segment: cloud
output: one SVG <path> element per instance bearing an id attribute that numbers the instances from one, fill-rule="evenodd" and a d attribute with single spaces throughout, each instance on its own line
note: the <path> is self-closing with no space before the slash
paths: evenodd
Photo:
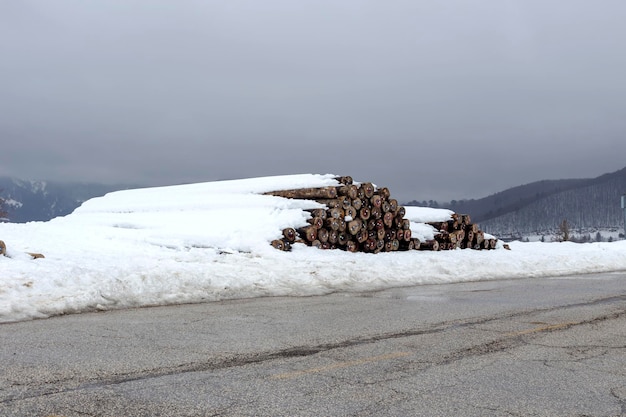
<path id="1" fill-rule="evenodd" d="M 190 1 L 183 4 L 161 1 L 77 1 L 11 3 L 0 6 L 0 69 L 0 134 L 4 143 L 0 158 L 1 173 L 29 178 L 68 179 L 79 177 L 95 181 L 163 184 L 299 172 L 336 172 L 382 183 L 410 198 L 435 199 L 478 197 L 529 181 L 549 178 L 592 176 L 623 168 L 625 123 L 622 111 L 626 106 L 624 45 L 626 5 L 622 2 L 555 1 L 418 2 L 308 1 Z"/>

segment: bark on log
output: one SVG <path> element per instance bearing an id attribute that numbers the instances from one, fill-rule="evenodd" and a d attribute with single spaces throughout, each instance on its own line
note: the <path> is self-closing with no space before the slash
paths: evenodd
<path id="1" fill-rule="evenodd" d="M 345 212 L 343 209 L 339 208 L 331 208 L 333 209 L 329 209 L 327 214 L 327 218 L 334 218 L 336 219 L 345 218 Z"/>
<path id="2" fill-rule="evenodd" d="M 397 214 L 398 206 L 398 201 L 395 199 L 389 199 L 390 209 L 389 211 L 394 212 L 392 213 Z"/>
<path id="3" fill-rule="evenodd" d="M 448 222 L 427 222 L 427 224 L 435 228 L 436 230 L 444 232 L 448 232 L 449 231 L 448 226 Z"/>
<path id="4" fill-rule="evenodd" d="M 351 221 L 348 223 L 348 232 L 352 235 L 356 235 L 360 230 L 361 232 L 363 221 L 360 219 L 356 219 Z"/>
<path id="5" fill-rule="evenodd" d="M 388 211 L 389 212 L 384 213 L 383 218 L 383 223 L 388 227 L 392 227 L 394 223 L 394 215 L 392 212 Z"/>
<path id="6" fill-rule="evenodd" d="M 377 240 L 372 238 L 368 238 L 364 243 L 364 250 L 371 252 L 375 250 L 377 246 Z"/>
<path id="7" fill-rule="evenodd" d="M 329 233 L 328 229 L 324 228 L 320 228 L 319 230 L 318 228 L 317 236 L 318 240 L 323 243 L 328 242 Z"/>
<path id="8" fill-rule="evenodd" d="M 316 199 L 315 201 L 322 204 L 326 205 L 329 209 L 335 208 L 339 208 L 343 205 L 339 199 L 335 198 L 336 199 Z"/>
<path id="9" fill-rule="evenodd" d="M 369 199 L 373 196 L 375 192 L 375 188 L 373 184 L 368 182 L 362 183 L 359 188 L 363 190 L 364 196 Z"/>
<path id="10" fill-rule="evenodd" d="M 436 241 L 438 240 L 427 240 L 425 241 L 420 243 L 420 250 L 424 250 L 437 251 L 439 250 L 439 242 Z"/>
<path id="11" fill-rule="evenodd" d="M 305 188 L 272 191 L 264 193 L 266 195 L 270 195 L 282 197 L 286 198 L 299 199 L 333 199 L 337 197 L 337 191 L 336 187 L 332 186 L 327 187 Z"/>
<path id="12" fill-rule="evenodd" d="M 316 227 L 312 226 L 306 226 L 308 227 L 304 227 L 297 230 L 300 236 L 301 236 L 309 242 L 312 242 L 317 239 L 317 233 L 318 229 Z"/>
<path id="13" fill-rule="evenodd" d="M 370 198 L 370 202 L 373 207 L 381 208 L 383 200 L 381 196 L 377 194 L 375 194 Z"/>
<path id="14" fill-rule="evenodd" d="M 353 178 L 350 176 L 341 176 L 333 178 L 340 183 L 345 185 L 349 185 L 353 184 Z"/>
<path id="15" fill-rule="evenodd" d="M 312 217 L 319 217 L 323 219 L 325 219 L 327 215 L 326 210 L 327 209 L 323 209 L 319 208 L 317 209 L 305 209 L 304 211 L 308 212 L 310 213 Z"/>
<path id="16" fill-rule="evenodd" d="M 378 194 L 382 197 L 383 200 L 388 200 L 390 197 L 390 192 L 388 188 L 386 187 L 382 187 L 377 190 Z"/>
<path id="17" fill-rule="evenodd" d="M 339 230 L 340 225 L 339 218 L 331 217 L 330 217 L 325 220 L 324 225 L 327 229 L 336 231 Z"/>
<path id="18" fill-rule="evenodd" d="M 338 231 L 342 232 L 346 230 L 347 228 L 347 223 L 343 217 L 338 219 L 339 224 L 339 228 Z"/>
<path id="19" fill-rule="evenodd" d="M 399 250 L 404 251 L 410 250 L 414 250 L 415 249 L 414 242 L 412 241 L 401 241 L 400 244 Z"/>
<path id="20" fill-rule="evenodd" d="M 281 239 L 272 240 L 271 245 L 275 248 L 282 251 L 290 251 L 291 249 L 291 243 L 285 239 Z"/>
<path id="21" fill-rule="evenodd" d="M 357 197 L 352 200 L 352 205 L 357 211 L 361 209 L 363 207 L 363 203 L 361 199 Z"/>
<path id="22" fill-rule="evenodd" d="M 349 197 L 345 196 L 337 198 L 340 202 L 340 208 L 344 209 L 345 210 L 346 208 L 351 206 L 351 200 Z"/>
<path id="23" fill-rule="evenodd" d="M 349 234 L 345 231 L 343 231 L 338 233 L 338 239 L 337 243 L 342 246 L 345 246 L 349 240 Z"/>
<path id="24" fill-rule="evenodd" d="M 295 242 L 295 241 L 297 237 L 297 233 L 295 229 L 293 228 L 286 228 L 284 229 L 283 229 L 282 233 L 285 239 L 291 243 Z"/>
<path id="25" fill-rule="evenodd" d="M 368 232 L 365 230 L 360 230 L 356 235 L 356 239 L 358 243 L 362 243 L 366 241 L 368 238 Z"/>
<path id="26" fill-rule="evenodd" d="M 350 217 L 352 219 L 356 219 L 358 216 L 358 211 L 355 207 L 351 206 L 349 206 L 349 207 L 345 209 L 345 215 L 346 217 Z"/>
<path id="27" fill-rule="evenodd" d="M 307 223 L 308 223 L 315 227 L 319 229 L 319 228 L 323 227 L 324 223 L 325 220 L 320 217 L 314 217 L 310 219 L 307 219 Z"/>
<path id="28" fill-rule="evenodd" d="M 362 207 L 359 211 L 359 215 L 363 220 L 367 220 L 370 218 L 371 214 L 371 210 L 367 207 Z"/>
<path id="29" fill-rule="evenodd" d="M 338 194 L 341 196 L 346 196 L 351 199 L 353 199 L 357 198 L 358 194 L 358 187 L 354 185 L 345 185 L 337 188 Z"/>

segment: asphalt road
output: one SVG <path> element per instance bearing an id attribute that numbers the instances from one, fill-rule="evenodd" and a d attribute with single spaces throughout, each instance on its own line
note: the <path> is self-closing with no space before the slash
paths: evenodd
<path id="1" fill-rule="evenodd" d="M 626 274 L 602 274 L 549 279 L 542 278 L 409 287 L 370 293 L 340 294 L 303 298 L 265 298 L 169 307 L 161 307 L 72 315 L 33 321 L 0 325 L 0 416 L 394 416 L 626 416 Z"/>

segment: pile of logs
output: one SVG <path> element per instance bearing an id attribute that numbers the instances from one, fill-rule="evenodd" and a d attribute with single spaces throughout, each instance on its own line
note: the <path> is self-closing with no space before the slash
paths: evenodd
<path id="1" fill-rule="evenodd" d="M 485 249 L 495 249 L 497 240 L 492 238 L 486 239 L 483 231 L 479 230 L 478 225 L 471 223 L 470 216 L 466 214 L 461 214 L 453 213 L 451 220 L 443 222 L 431 222 L 427 223 L 435 228 L 439 233 L 435 235 L 435 239 L 427 244 L 435 247 L 431 250 L 447 250 L 460 248 L 463 249 L 469 248 L 478 250 Z"/>
<path id="2" fill-rule="evenodd" d="M 272 241 L 271 245 L 280 250 L 289 251 L 294 243 L 299 242 L 322 249 L 340 249 L 352 252 L 364 252 L 373 253 L 412 250 L 438 250 L 471 247 L 477 249 L 491 248 L 491 244 L 477 228 L 469 223 L 469 216 L 457 216 L 447 223 L 431 224 L 440 231 L 435 240 L 422 242 L 411 235 L 410 220 L 405 218 L 405 208 L 399 205 L 397 200 L 391 198 L 387 187 L 378 188 L 369 182 L 354 184 L 350 176 L 336 178 L 341 185 L 315 188 L 303 188 L 268 192 L 264 194 L 288 198 L 313 200 L 325 205 L 325 208 L 310 209 L 311 216 L 306 227 L 296 229 L 290 228 L 283 229 L 283 237 Z"/>

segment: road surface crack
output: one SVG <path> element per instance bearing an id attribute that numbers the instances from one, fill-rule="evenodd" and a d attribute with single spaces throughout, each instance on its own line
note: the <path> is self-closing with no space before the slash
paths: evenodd
<path id="1" fill-rule="evenodd" d="M 327 343 L 311 346 L 297 346 L 275 351 L 234 355 L 229 357 L 220 357 L 212 358 L 205 362 L 181 364 L 171 367 L 156 368 L 151 370 L 112 375 L 95 379 L 89 379 L 82 382 L 73 380 L 57 381 L 48 381 L 44 384 L 34 385 L 30 384 L 28 393 L 11 395 L 0 400 L 1 405 L 25 399 L 76 391 L 93 389 L 166 376 L 197 372 L 206 372 L 250 365 L 281 359 L 311 356 L 323 352 L 373 343 L 386 340 L 406 338 L 423 335 L 435 334 L 512 318 L 549 311 L 622 301 L 626 299 L 626 295 L 594 300 L 587 302 L 535 310 L 514 312 L 506 315 L 442 322 L 433 325 L 427 328 L 415 329 L 392 333 L 387 333 L 355 338 L 333 343 Z M 506 334 L 501 338 L 454 352 L 429 362 L 434 365 L 441 365 L 471 357 L 506 351 L 525 343 L 527 338 L 532 338 L 542 333 L 561 331 L 580 325 L 592 324 L 621 317 L 626 311 L 625 310 L 583 321 L 559 326 L 547 326 L 531 333 L 517 334 Z"/>

